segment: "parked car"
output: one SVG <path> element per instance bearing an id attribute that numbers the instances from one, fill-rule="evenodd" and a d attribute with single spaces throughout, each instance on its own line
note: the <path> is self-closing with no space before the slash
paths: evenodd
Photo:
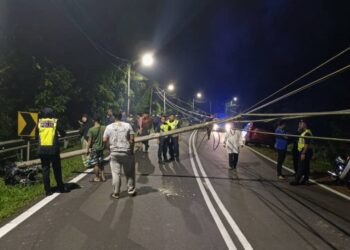
<path id="1" fill-rule="evenodd" d="M 275 136 L 274 135 L 258 133 L 261 132 L 267 132 L 274 133 L 274 129 L 272 125 L 268 123 L 258 122 L 255 123 L 251 122 L 246 125 L 244 131 L 246 131 L 245 139 L 245 143 L 248 144 L 255 144 L 266 145 L 272 147 L 274 147 L 275 140 Z"/>

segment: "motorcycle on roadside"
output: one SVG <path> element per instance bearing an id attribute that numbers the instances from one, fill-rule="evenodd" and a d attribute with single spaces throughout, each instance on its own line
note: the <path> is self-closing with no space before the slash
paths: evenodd
<path id="1" fill-rule="evenodd" d="M 338 184 L 345 184 L 349 186 L 350 186 L 350 156 L 349 156 L 345 159 L 340 156 L 338 156 L 335 160 L 334 162 L 333 169 L 328 171 L 332 178 L 334 178 Z"/>

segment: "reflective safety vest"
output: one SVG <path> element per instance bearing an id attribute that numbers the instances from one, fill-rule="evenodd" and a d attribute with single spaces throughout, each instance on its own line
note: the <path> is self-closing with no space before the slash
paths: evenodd
<path id="1" fill-rule="evenodd" d="M 39 140 L 40 146 L 49 147 L 50 147 L 54 146 L 55 140 L 56 131 L 57 127 L 57 119 L 51 118 L 42 118 L 44 119 L 39 119 L 38 125 L 39 135 Z"/>
<path id="2" fill-rule="evenodd" d="M 304 136 L 308 133 L 312 136 L 312 134 L 311 130 L 307 129 L 301 134 L 301 137 L 299 137 L 298 144 L 298 150 L 300 153 L 303 149 L 305 145 L 305 140 Z"/>
<path id="3" fill-rule="evenodd" d="M 167 121 L 167 123 L 170 127 L 172 131 L 173 130 L 177 128 L 179 124 L 179 120 L 175 119 L 175 120 L 171 122 L 169 121 Z"/>
<path id="4" fill-rule="evenodd" d="M 169 125 L 167 124 L 162 124 L 160 127 L 160 132 L 168 132 L 169 130 Z"/>

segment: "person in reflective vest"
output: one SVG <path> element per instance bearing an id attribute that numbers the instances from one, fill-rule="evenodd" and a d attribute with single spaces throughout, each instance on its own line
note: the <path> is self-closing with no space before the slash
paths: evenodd
<path id="1" fill-rule="evenodd" d="M 65 131 L 61 128 L 59 124 L 58 119 L 54 118 L 54 111 L 50 108 L 44 108 L 40 114 L 40 118 L 38 123 L 37 132 L 37 137 L 39 145 L 38 150 L 38 154 L 40 158 L 42 166 L 43 172 L 43 180 L 46 197 L 52 194 L 50 183 L 50 165 L 52 164 L 53 171 L 57 186 L 59 192 L 65 192 L 69 191 L 65 187 L 62 178 L 61 164 L 59 142 L 58 138 L 58 134 L 63 137 L 65 136 Z"/>
<path id="2" fill-rule="evenodd" d="M 168 161 L 167 156 L 167 152 L 169 136 L 163 136 L 159 138 L 158 143 L 159 144 L 158 151 L 158 163 L 162 164 L 167 161 Z M 167 124 L 166 117 L 163 115 L 161 118 L 160 122 L 157 127 L 156 132 L 167 132 L 170 130 L 170 126 Z"/>
<path id="3" fill-rule="evenodd" d="M 297 172 L 295 176 L 295 181 L 294 181 L 289 184 L 294 185 L 299 185 L 308 184 L 309 180 L 310 166 L 310 161 L 312 157 L 313 153 L 310 143 L 311 143 L 311 139 L 307 138 L 304 137 L 308 136 L 312 136 L 312 133 L 310 129 L 308 129 L 308 126 L 305 120 L 303 120 L 299 122 L 299 130 L 301 134 L 298 140 L 297 148 L 299 153 L 299 161 L 298 168 Z"/>
<path id="4" fill-rule="evenodd" d="M 173 136 L 169 136 L 169 139 L 168 144 L 170 157 L 169 161 L 175 161 L 173 160 L 179 161 L 179 139 L 178 135 L 171 135 Z M 173 130 L 180 128 L 180 121 L 176 119 L 175 115 L 170 115 L 168 120 L 167 123 L 172 131 Z"/>

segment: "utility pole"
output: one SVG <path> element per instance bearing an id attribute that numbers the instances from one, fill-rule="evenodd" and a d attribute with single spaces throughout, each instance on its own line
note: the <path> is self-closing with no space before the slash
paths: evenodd
<path id="1" fill-rule="evenodd" d="M 163 111 L 165 115 L 166 113 L 166 93 L 164 89 L 163 91 Z"/>
<path id="2" fill-rule="evenodd" d="M 130 115 L 130 82 L 131 78 L 130 80 L 131 72 L 131 64 L 128 64 L 128 71 L 127 75 L 128 73 L 127 80 L 128 87 L 127 92 L 127 115 Z"/>
<path id="3" fill-rule="evenodd" d="M 150 105 L 149 110 L 150 116 L 152 113 L 152 104 L 153 100 L 152 102 L 153 92 L 153 87 L 151 87 L 150 90 Z"/>

